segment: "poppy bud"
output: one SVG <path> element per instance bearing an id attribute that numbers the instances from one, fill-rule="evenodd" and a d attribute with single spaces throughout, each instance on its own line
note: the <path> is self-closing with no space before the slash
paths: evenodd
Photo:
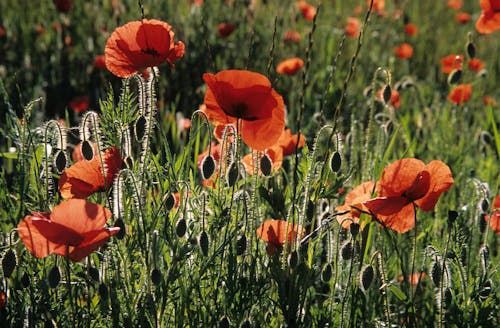
<path id="1" fill-rule="evenodd" d="M 98 282 L 99 282 L 100 278 L 100 274 L 98 269 L 92 266 L 88 268 L 88 274 L 93 281 Z"/>
<path id="2" fill-rule="evenodd" d="M 94 152 L 93 148 L 91 144 L 88 140 L 84 140 L 81 145 L 81 151 L 84 158 L 88 161 L 92 160 L 94 156 Z"/>
<path id="3" fill-rule="evenodd" d="M 449 308 L 451 306 L 453 299 L 453 295 L 450 288 L 445 288 L 444 293 L 444 303 L 445 308 Z"/>
<path id="4" fill-rule="evenodd" d="M 373 90 L 371 86 L 367 86 L 363 91 L 363 95 L 367 98 L 369 98 L 371 95 Z"/>
<path id="5" fill-rule="evenodd" d="M 176 202 L 175 197 L 173 193 L 170 193 L 166 199 L 165 200 L 165 207 L 167 211 L 169 211 L 174 207 L 175 203 Z"/>
<path id="6" fill-rule="evenodd" d="M 219 321 L 218 326 L 218 328 L 229 328 L 231 325 L 229 318 L 226 316 L 225 316 Z"/>
<path id="7" fill-rule="evenodd" d="M 352 222 L 350 225 L 350 232 L 352 236 L 352 237 L 354 240 L 359 232 L 360 226 L 358 223 L 356 223 Z"/>
<path id="8" fill-rule="evenodd" d="M 492 138 L 491 134 L 487 131 L 482 131 L 480 135 L 480 139 L 483 144 L 486 145 L 490 145 L 492 142 Z"/>
<path id="9" fill-rule="evenodd" d="M 332 172 L 336 173 L 340 170 L 341 166 L 341 156 L 339 152 L 334 152 L 330 159 L 330 168 L 332 171 Z"/>
<path id="10" fill-rule="evenodd" d="M 201 164 L 201 168 L 202 178 L 205 180 L 209 179 L 213 174 L 214 173 L 216 164 L 214 158 L 209 154 L 202 160 Z"/>
<path id="11" fill-rule="evenodd" d="M 231 187 L 235 185 L 239 179 L 240 178 L 240 174 L 238 164 L 235 162 L 231 162 L 231 163 L 229 166 L 226 176 L 226 182 L 229 187 Z"/>
<path id="12" fill-rule="evenodd" d="M 66 153 L 59 149 L 54 157 L 54 165 L 58 174 L 61 174 L 64 170 L 66 168 L 67 162 L 67 158 Z"/>
<path id="13" fill-rule="evenodd" d="M 458 212 L 453 210 L 449 210 L 448 213 L 448 225 L 450 226 L 454 225 L 453 224 L 456 220 L 458 216 Z"/>
<path id="14" fill-rule="evenodd" d="M 391 98 L 392 94 L 391 86 L 387 84 L 384 88 L 382 94 L 382 96 L 384 103 L 388 104 Z"/>
<path id="15" fill-rule="evenodd" d="M 144 136 L 146 129 L 147 120 L 146 119 L 142 114 L 136 121 L 134 127 L 134 131 L 136 138 L 137 141 L 141 141 Z"/>
<path id="16" fill-rule="evenodd" d="M 181 217 L 182 218 L 179 218 L 176 224 L 176 233 L 178 237 L 182 237 L 185 235 L 187 228 L 187 224 L 185 219 Z"/>
<path id="17" fill-rule="evenodd" d="M 10 278 L 17 264 L 17 257 L 15 251 L 11 249 L 9 249 L 4 255 L 2 261 L 2 267 L 3 273 L 5 278 Z"/>
<path id="18" fill-rule="evenodd" d="M 108 299 L 109 293 L 108 287 L 104 284 L 106 283 L 101 283 L 99 286 L 98 291 L 99 297 L 100 295 L 101 300 L 106 301 Z"/>
<path id="19" fill-rule="evenodd" d="M 260 162 L 260 168 L 263 175 L 268 176 L 272 173 L 272 163 L 270 157 L 266 154 L 265 154 L 261 157 Z"/>
<path id="20" fill-rule="evenodd" d="M 330 280 L 332 276 L 332 265 L 329 263 L 325 265 L 321 272 L 321 279 L 324 283 L 328 283 Z"/>
<path id="21" fill-rule="evenodd" d="M 489 209 L 489 201 L 486 198 L 482 199 L 482 200 L 480 204 L 480 209 L 481 213 L 486 214 L 484 213 L 488 213 Z"/>
<path id="22" fill-rule="evenodd" d="M 154 268 L 151 272 L 150 276 L 152 281 L 154 285 L 159 285 L 162 279 L 162 274 L 160 270 L 156 268 Z"/>
<path id="23" fill-rule="evenodd" d="M 240 256 L 243 255 L 246 250 L 247 244 L 247 240 L 246 235 L 243 234 L 237 238 L 236 245 L 236 254 Z"/>
<path id="24" fill-rule="evenodd" d="M 287 261 L 288 259 L 288 263 L 289 267 L 293 269 L 294 268 L 297 266 L 299 259 L 298 252 L 295 250 L 289 254 Z"/>
<path id="25" fill-rule="evenodd" d="M 471 42 L 469 41 L 466 45 L 466 52 L 470 59 L 474 58 L 476 53 L 476 49 L 475 45 Z"/>
<path id="26" fill-rule="evenodd" d="M 341 258 L 344 260 L 350 260 L 353 254 L 353 246 L 351 241 L 347 241 L 342 245 L 340 250 L 341 256 Z"/>
<path id="27" fill-rule="evenodd" d="M 439 287 L 441 282 L 442 275 L 442 271 L 440 263 L 437 262 L 439 261 L 434 261 L 431 265 L 430 275 L 432 280 L 436 287 Z"/>
<path id="28" fill-rule="evenodd" d="M 359 286 L 362 291 L 366 292 L 370 286 L 373 281 L 375 276 L 375 272 L 373 266 L 369 264 L 368 264 L 364 266 L 363 266 L 358 275 L 359 282 Z"/>
<path id="29" fill-rule="evenodd" d="M 28 272 L 24 272 L 21 278 L 21 284 L 23 288 L 25 288 L 29 287 L 30 283 L 30 278 L 28 274 L 26 273 Z"/>
<path id="30" fill-rule="evenodd" d="M 116 238 L 120 240 L 124 238 L 126 233 L 126 229 L 125 224 L 122 218 L 117 218 L 114 224 L 114 227 L 119 227 L 120 229 L 120 231 L 116 234 Z"/>
<path id="31" fill-rule="evenodd" d="M 52 267 L 48 274 L 48 283 L 50 288 L 52 288 L 52 289 L 57 287 L 60 281 L 61 276 L 60 273 L 58 266 L 56 266 L 56 265 Z"/>
<path id="32" fill-rule="evenodd" d="M 202 231 L 200 235 L 199 234 L 198 243 L 199 245 L 203 255 L 206 256 L 208 256 L 209 246 L 209 240 L 208 235 L 206 231 Z"/>
<path id="33" fill-rule="evenodd" d="M 306 207 L 306 217 L 310 222 L 313 218 L 315 213 L 315 203 L 313 201 L 309 200 Z"/>
<path id="34" fill-rule="evenodd" d="M 452 85 L 458 83 L 460 80 L 462 76 L 462 70 L 460 69 L 455 69 L 449 74 L 448 79 L 448 84 Z"/>

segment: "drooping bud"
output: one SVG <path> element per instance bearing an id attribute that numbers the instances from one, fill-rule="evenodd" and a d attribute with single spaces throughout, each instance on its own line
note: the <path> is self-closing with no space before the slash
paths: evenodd
<path id="1" fill-rule="evenodd" d="M 230 187 L 234 186 L 239 179 L 240 177 L 240 173 L 238 165 L 239 164 L 235 162 L 231 162 L 227 171 L 226 178 L 226 182 L 229 187 Z"/>
<path id="2" fill-rule="evenodd" d="M 384 103 L 388 104 L 390 100 L 392 95 L 392 90 L 390 85 L 388 83 L 386 86 L 385 84 L 382 94 Z"/>
<path id="3" fill-rule="evenodd" d="M 272 162 L 270 158 L 267 154 L 264 154 L 260 159 L 260 168 L 263 175 L 267 176 L 271 175 L 272 171 Z"/>
<path id="4" fill-rule="evenodd" d="M 125 237 L 126 233 L 126 227 L 124 222 L 122 218 L 119 218 L 115 220 L 114 227 L 119 227 L 120 229 L 120 231 L 115 235 L 117 239 L 121 240 L 122 239 Z"/>
<path id="5" fill-rule="evenodd" d="M 330 163 L 330 168 L 332 171 L 332 172 L 336 173 L 340 170 L 341 166 L 341 162 L 342 162 L 340 153 L 336 151 L 337 152 L 334 152 L 330 159 L 329 165 Z"/>
<path id="6" fill-rule="evenodd" d="M 162 279 L 162 275 L 161 271 L 157 268 L 155 268 L 151 271 L 150 278 L 151 276 L 151 280 L 154 285 L 158 285 L 161 283 Z"/>
<path id="7" fill-rule="evenodd" d="M 187 225 L 186 220 L 182 217 L 180 218 L 179 218 L 176 224 L 176 233 L 178 237 L 183 237 L 185 234 L 187 229 Z"/>
<path id="8" fill-rule="evenodd" d="M 58 150 L 56 153 L 55 157 L 54 155 L 54 167 L 56 168 L 56 172 L 59 174 L 61 174 L 64 170 L 66 168 L 67 162 L 67 157 L 65 152 L 61 150 Z"/>
<path id="9" fill-rule="evenodd" d="M 469 58 L 474 58 L 476 54 L 476 48 L 473 42 L 472 41 L 468 41 L 466 45 L 466 52 Z"/>
<path id="10" fill-rule="evenodd" d="M 328 283 L 332 277 L 332 270 L 333 272 L 332 265 L 329 263 L 323 267 L 323 268 L 321 272 L 321 279 L 324 283 Z"/>
<path id="11" fill-rule="evenodd" d="M 352 258 L 353 252 L 353 245 L 351 241 L 348 241 L 342 244 L 340 251 L 341 257 L 344 260 L 348 260 Z"/>
<path id="12" fill-rule="evenodd" d="M 442 275 L 442 271 L 440 263 L 437 260 L 433 262 L 432 261 L 430 273 L 431 279 L 433 282 L 435 286 L 439 288 L 441 281 Z"/>
<path id="13" fill-rule="evenodd" d="M 373 266 L 369 264 L 368 264 L 364 266 L 363 266 L 360 271 L 358 275 L 359 285 L 360 289 L 365 292 L 367 291 L 373 281 L 375 276 L 375 272 Z"/>
<path id="14" fill-rule="evenodd" d="M 209 240 L 208 235 L 206 231 L 202 231 L 198 239 L 198 243 L 202 253 L 204 256 L 208 256 L 209 246 Z"/>
<path id="15" fill-rule="evenodd" d="M 48 283 L 50 288 L 52 288 L 52 289 L 57 287 L 60 281 L 61 276 L 60 273 L 58 266 L 56 266 L 56 265 L 52 267 L 48 274 Z"/>
<path id="16" fill-rule="evenodd" d="M 218 324 L 218 328 L 229 328 L 231 325 L 229 318 L 227 316 L 223 316 L 225 317 L 222 317 Z"/>
<path id="17" fill-rule="evenodd" d="M 170 193 L 165 200 L 165 207 L 167 211 L 170 211 L 175 205 L 175 201 L 176 203 L 175 197 L 173 193 Z"/>
<path id="18" fill-rule="evenodd" d="M 94 150 L 90 141 L 86 140 L 84 140 L 81 145 L 81 151 L 83 156 L 85 160 L 89 161 L 93 159 L 94 155 Z"/>
<path id="19" fill-rule="evenodd" d="M 462 74 L 462 70 L 460 69 L 455 69 L 448 75 L 448 79 L 447 80 L 450 85 L 456 84 L 461 80 Z"/>
<path id="20" fill-rule="evenodd" d="M 202 178 L 205 180 L 209 179 L 213 174 L 215 171 L 216 164 L 214 159 L 212 155 L 208 155 L 203 158 L 203 159 L 201 163 L 201 168 Z"/>
<path id="21" fill-rule="evenodd" d="M 15 251 L 12 249 L 8 249 L 4 255 L 2 259 L 2 267 L 3 273 L 5 278 L 10 278 L 17 264 L 17 257 Z"/>
<path id="22" fill-rule="evenodd" d="M 98 282 L 100 281 L 100 274 L 98 269 L 92 266 L 88 268 L 88 274 L 93 281 Z"/>

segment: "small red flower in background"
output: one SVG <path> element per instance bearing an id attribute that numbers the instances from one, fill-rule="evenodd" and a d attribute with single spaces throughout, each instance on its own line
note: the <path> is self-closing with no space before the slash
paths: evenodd
<path id="1" fill-rule="evenodd" d="M 372 10 L 376 13 L 381 16 L 385 16 L 386 14 L 385 10 L 384 12 L 385 4 L 385 0 L 373 0 Z M 366 0 L 366 5 L 368 9 L 370 6 L 371 0 Z"/>
<path id="2" fill-rule="evenodd" d="M 282 251 L 285 242 L 290 244 L 301 238 L 305 235 L 305 229 L 299 225 L 290 223 L 284 220 L 266 220 L 257 228 L 256 233 L 257 237 L 268 243 L 268 246 L 266 248 L 267 253 L 271 256 L 277 251 L 275 250 Z"/>
<path id="3" fill-rule="evenodd" d="M 391 92 L 391 97 L 389 101 L 389 105 L 390 104 L 395 108 L 399 108 L 401 104 L 401 101 L 399 92 L 394 89 L 392 89 Z M 381 101 L 383 102 L 383 89 L 381 89 L 377 91 L 377 98 Z"/>
<path id="4" fill-rule="evenodd" d="M 0 28 L 0 38 L 4 36 L 5 35 L 5 31 L 3 27 L 1 25 Z"/>
<path id="5" fill-rule="evenodd" d="M 299 1 L 297 4 L 298 7 L 301 12 L 302 16 L 307 20 L 312 21 L 314 18 L 316 14 L 316 8 L 305 1 Z"/>
<path id="6" fill-rule="evenodd" d="M 462 69 L 462 64 L 464 59 L 463 55 L 457 54 L 452 54 L 442 58 L 440 61 L 442 73 L 448 74 L 452 72 L 453 70 L 458 69 Z"/>
<path id="7" fill-rule="evenodd" d="M 478 72 L 482 70 L 484 68 L 484 64 L 480 59 L 476 58 L 472 58 L 468 60 L 468 65 L 469 69 L 474 70 L 472 71 Z"/>
<path id="8" fill-rule="evenodd" d="M 291 129 L 285 129 L 278 140 L 276 144 L 276 146 L 282 147 L 283 151 L 283 156 L 287 156 L 291 155 L 295 153 L 296 146 L 296 144 L 298 149 L 301 149 L 305 144 L 305 138 L 303 134 L 300 134 L 300 139 L 297 134 L 292 135 L 292 133 Z"/>
<path id="9" fill-rule="evenodd" d="M 301 36 L 298 32 L 290 30 L 289 30 L 285 33 L 284 38 L 284 42 L 289 43 L 296 43 L 300 41 L 301 40 Z"/>
<path id="10" fill-rule="evenodd" d="M 498 234 L 500 234 L 500 195 L 499 195 L 494 198 L 493 207 L 492 205 L 494 211 L 492 215 L 485 215 L 484 218 L 487 222 L 489 222 L 491 229 L 497 233 Z"/>
<path id="11" fill-rule="evenodd" d="M 448 98 L 450 101 L 458 105 L 459 105 L 467 101 L 471 98 L 472 90 L 472 85 L 470 84 L 460 84 L 450 91 Z"/>
<path id="12" fill-rule="evenodd" d="M 483 103 L 486 105 L 490 105 L 491 103 L 492 107 L 496 107 L 497 103 L 496 99 L 492 97 L 488 96 L 484 96 L 483 99 Z"/>
<path id="13" fill-rule="evenodd" d="M 420 280 L 425 278 L 428 275 L 424 272 L 420 272 L 422 273 L 413 273 L 409 275 L 406 279 L 412 286 L 417 286 Z M 397 279 L 399 282 L 403 281 L 403 275 L 399 275 L 397 278 Z"/>
<path id="14" fill-rule="evenodd" d="M 482 12 L 475 25 L 477 31 L 482 34 L 489 34 L 494 32 L 500 29 L 500 0 L 480 0 L 480 5 Z"/>
<path id="15" fill-rule="evenodd" d="M 95 68 L 103 70 L 103 69 L 107 69 L 106 68 L 105 56 L 103 55 L 97 55 L 99 56 L 95 56 L 93 64 Z"/>
<path id="16" fill-rule="evenodd" d="M 217 31 L 216 33 L 218 37 L 222 38 L 226 38 L 232 34 L 235 30 L 236 29 L 236 25 L 229 23 L 220 23 L 217 27 Z"/>
<path id="17" fill-rule="evenodd" d="M 77 113 L 79 113 L 85 111 L 89 108 L 89 97 L 87 96 L 81 96 L 70 101 L 69 104 L 68 103 L 70 109 Z"/>
<path id="18" fill-rule="evenodd" d="M 384 169 L 381 177 L 377 184 L 377 191 L 378 197 L 361 203 L 368 208 L 384 226 L 388 227 L 400 233 L 405 233 L 414 227 L 415 223 L 415 218 L 414 205 L 425 211 L 432 211 L 434 208 L 441 194 L 449 189 L 454 182 L 451 171 L 447 165 L 440 161 L 434 160 L 427 164 L 415 158 L 406 158 L 397 161 L 391 164 Z"/>
<path id="19" fill-rule="evenodd" d="M 447 5 L 449 7 L 455 10 L 460 10 L 463 6 L 463 0 L 448 0 Z"/>
<path id="20" fill-rule="evenodd" d="M 277 65 L 276 72 L 279 74 L 285 74 L 291 76 L 296 74 L 303 67 L 304 63 L 302 59 L 296 57 L 294 58 L 290 58 L 282 61 Z"/>
<path id="21" fill-rule="evenodd" d="M 349 211 L 348 213 L 341 215 L 337 216 L 337 221 L 341 224 L 344 229 L 350 229 L 351 222 L 358 223 L 361 213 L 356 209 L 360 209 L 368 212 L 368 210 L 362 203 L 372 198 L 372 194 L 374 190 L 375 182 L 373 181 L 369 181 L 361 184 L 357 186 L 348 193 L 347 194 L 344 201 L 344 204 L 335 208 L 335 212 L 340 212 Z"/>
<path id="22" fill-rule="evenodd" d="M 54 3 L 58 11 L 63 13 L 67 13 L 71 11 L 73 7 L 73 4 L 71 0 L 53 0 Z"/>
<path id="23" fill-rule="evenodd" d="M 460 24 L 465 24 L 469 22 L 472 19 L 470 14 L 469 14 L 465 12 L 459 12 L 461 13 L 457 13 L 455 17 L 456 22 Z"/>
<path id="24" fill-rule="evenodd" d="M 410 44 L 406 43 L 405 43 L 393 48 L 394 54 L 399 58 L 403 60 L 407 59 L 413 56 L 413 52 L 414 52 L 413 48 Z"/>
<path id="25" fill-rule="evenodd" d="M 361 29 L 362 24 L 360 20 L 361 19 L 359 19 L 355 17 L 348 17 L 347 20 L 347 24 L 344 30 L 346 34 L 347 35 L 351 37 L 356 38 L 359 36 Z"/>
<path id="26" fill-rule="evenodd" d="M 32 215 L 28 215 L 19 223 L 17 231 L 19 236 L 28 250 L 37 258 L 42 258 L 51 254 L 55 254 L 66 257 L 67 256 L 73 261 L 78 262 L 106 243 L 109 238 L 119 232 L 120 228 L 115 227 L 109 228 L 104 227 L 107 221 L 112 215 L 110 211 L 100 205 L 96 204 L 80 199 L 72 199 L 63 202 L 56 206 L 51 213 L 45 213 L 33 212 Z"/>
<path id="27" fill-rule="evenodd" d="M 415 24 L 409 23 L 405 25 L 404 30 L 406 35 L 410 36 L 414 36 L 418 34 L 418 28 Z"/>
<path id="28" fill-rule="evenodd" d="M 251 148 L 262 151 L 274 145 L 281 135 L 285 124 L 284 102 L 281 96 L 271 87 L 271 83 L 264 75 L 254 72 L 243 70 L 225 70 L 214 75 L 207 73 L 203 74 L 203 78 L 208 87 L 206 91 L 204 102 L 206 106 L 205 112 L 210 120 L 224 125 L 237 123 L 243 140 Z"/>
<path id="29" fill-rule="evenodd" d="M 100 156 L 96 152 L 91 161 L 85 160 L 80 160 L 65 170 L 61 176 L 58 183 L 60 193 L 62 197 L 66 199 L 71 198 L 85 198 L 96 192 L 103 190 L 107 190 L 112 184 L 115 176 L 121 168 L 122 164 L 122 160 L 120 153 L 116 147 L 107 148 L 102 157 L 105 169 L 106 177 L 104 179 Z"/>
<path id="30" fill-rule="evenodd" d="M 183 56 L 185 48 L 184 43 L 180 41 L 174 43 L 174 33 L 171 27 L 168 23 L 153 19 L 149 20 L 144 20 L 130 22 L 116 29 L 108 39 L 105 47 L 106 67 L 115 75 L 122 78 L 127 78 L 149 67 L 159 66 L 167 60 L 172 68 L 175 61 Z"/>

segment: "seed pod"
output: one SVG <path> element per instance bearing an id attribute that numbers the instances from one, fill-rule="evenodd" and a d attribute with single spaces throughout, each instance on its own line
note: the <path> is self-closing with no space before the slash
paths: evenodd
<path id="1" fill-rule="evenodd" d="M 238 181 L 240 177 L 240 174 L 238 164 L 235 162 L 231 162 L 227 171 L 226 178 L 226 182 L 229 187 L 231 187 L 235 185 Z"/>
<path id="2" fill-rule="evenodd" d="M 474 58 L 476 54 L 476 49 L 475 45 L 471 42 L 469 41 L 466 45 L 466 51 L 469 58 Z"/>
<path id="3" fill-rule="evenodd" d="M 88 140 L 84 140 L 81 145 L 81 151 L 84 158 L 89 161 L 93 159 L 94 155 L 94 151 L 92 146 L 90 142 Z"/>
<path id="4" fill-rule="evenodd" d="M 109 295 L 109 291 L 108 288 L 104 282 L 100 284 L 98 289 L 98 293 L 101 299 L 101 300 L 105 301 L 107 300 Z"/>
<path id="5" fill-rule="evenodd" d="M 432 280 L 435 285 L 435 286 L 439 288 L 441 281 L 442 275 L 442 271 L 440 263 L 437 262 L 439 261 L 434 261 L 431 265 L 430 275 Z"/>
<path id="6" fill-rule="evenodd" d="M 272 171 L 272 162 L 270 158 L 267 154 L 265 154 L 261 157 L 260 162 L 260 168 L 263 175 L 267 176 L 271 175 Z"/>
<path id="7" fill-rule="evenodd" d="M 384 103 L 388 104 L 390 100 L 392 95 L 392 90 L 390 85 L 388 83 L 384 88 L 382 94 Z"/>
<path id="8" fill-rule="evenodd" d="M 369 264 L 368 264 L 364 266 L 363 266 L 358 275 L 359 282 L 359 286 L 361 290 L 366 292 L 370 286 L 373 281 L 375 276 L 375 272 L 373 266 Z"/>
<path id="9" fill-rule="evenodd" d="M 100 281 L 100 274 L 98 269 L 92 266 L 88 268 L 88 273 L 90 277 L 93 281 L 98 282 Z"/>
<path id="10" fill-rule="evenodd" d="M 452 85 L 457 83 L 461 80 L 462 74 L 462 70 L 460 69 L 454 69 L 448 76 L 448 84 Z"/>
<path id="11" fill-rule="evenodd" d="M 114 227 L 119 227 L 120 229 L 120 231 L 115 235 L 117 239 L 121 240 L 122 239 L 125 237 L 126 233 L 126 227 L 124 222 L 122 218 L 119 218 L 115 220 Z"/>
<path id="12" fill-rule="evenodd" d="M 220 328 L 229 328 L 231 325 L 229 318 L 226 316 L 225 316 L 219 321 L 218 326 Z"/>
<path id="13" fill-rule="evenodd" d="M 139 116 L 135 123 L 134 127 L 134 131 L 136 138 L 137 141 L 141 141 L 144 136 L 146 129 L 147 120 L 146 119 L 142 114 L 141 116 Z"/>
<path id="14" fill-rule="evenodd" d="M 353 245 L 351 241 L 347 241 L 342 245 L 340 250 L 341 256 L 341 258 L 344 260 L 350 260 L 353 254 Z"/>
<path id="15" fill-rule="evenodd" d="M 299 259 L 298 252 L 295 250 L 288 255 L 288 257 L 287 261 L 290 268 L 292 268 L 292 269 L 296 267 L 299 261 Z"/>
<path id="16" fill-rule="evenodd" d="M 187 228 L 187 224 L 185 219 L 181 217 L 182 218 L 179 218 L 176 224 L 176 233 L 178 237 L 182 237 L 185 235 Z"/>
<path id="17" fill-rule="evenodd" d="M 246 234 L 245 236 L 244 234 L 238 237 L 236 243 L 236 254 L 239 256 L 243 255 L 246 250 L 247 242 Z"/>
<path id="18" fill-rule="evenodd" d="M 61 174 L 64 170 L 66 168 L 67 162 L 67 158 L 66 153 L 60 150 L 59 149 L 54 157 L 54 165 L 58 174 Z"/>
<path id="19" fill-rule="evenodd" d="M 208 155 L 206 156 L 205 156 L 201 163 L 201 168 L 202 178 L 205 180 L 209 179 L 213 174 L 215 172 L 215 168 L 216 164 L 214 159 L 212 155 Z"/>
<path id="20" fill-rule="evenodd" d="M 332 265 L 329 263 L 325 265 L 321 272 L 321 279 L 324 283 L 328 283 L 332 277 L 332 270 L 333 272 Z"/>
<path id="21" fill-rule="evenodd" d="M 154 268 L 151 272 L 150 276 L 152 281 L 154 285 L 158 285 L 161 283 L 162 279 L 162 274 L 160 270 L 156 268 Z"/>
<path id="22" fill-rule="evenodd" d="M 21 284 L 23 288 L 26 288 L 30 286 L 30 278 L 28 274 L 26 273 L 28 272 L 24 272 L 21 278 Z"/>
<path id="23" fill-rule="evenodd" d="M 202 231 L 200 235 L 199 234 L 198 243 L 199 245 L 203 255 L 206 256 L 208 256 L 209 246 L 209 240 L 208 235 L 206 231 Z"/>
<path id="24" fill-rule="evenodd" d="M 330 163 L 330 168 L 332 171 L 332 172 L 336 173 L 340 170 L 341 166 L 341 156 L 339 152 L 334 152 L 330 159 L 329 165 Z"/>
<path id="25" fill-rule="evenodd" d="M 52 267 L 48 274 L 48 283 L 50 288 L 52 288 L 52 289 L 57 287 L 60 281 L 61 276 L 60 273 L 58 266 L 56 266 L 56 265 Z"/>
<path id="26" fill-rule="evenodd" d="M 12 249 L 8 249 L 4 255 L 2 259 L 2 267 L 3 273 L 5 278 L 10 278 L 17 264 L 17 257 L 15 251 Z"/>

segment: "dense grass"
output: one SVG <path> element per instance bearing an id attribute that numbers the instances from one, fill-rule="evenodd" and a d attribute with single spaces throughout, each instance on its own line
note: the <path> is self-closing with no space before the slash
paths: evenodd
<path id="1" fill-rule="evenodd" d="M 471 22 L 459 25 L 445 1 L 386 1 L 386 16 L 367 11 L 366 3 L 358 17 L 364 23 L 360 39 L 344 36 L 344 26 L 359 3 L 350 1 L 323 1 L 313 22 L 304 19 L 292 0 L 256 1 L 251 9 L 245 1 L 206 1 L 200 8 L 185 1 L 143 1 L 144 17 L 166 20 L 186 46 L 186 53 L 171 70 L 165 63 L 151 86 L 158 101 L 144 139 L 135 136 L 142 103 L 138 78 L 120 79 L 93 66 L 94 57 L 103 54 L 107 38 L 116 27 L 142 17 L 137 1 L 75 1 L 71 12 L 59 13 L 51 0 L 35 4 L 30 1 L 0 2 L 0 25 L 6 32 L 0 39 L 0 132 L 0 216 L 3 280 L 0 288 L 7 300 L 0 313 L 0 326 L 171 327 L 239 327 L 358 327 L 399 326 L 422 327 L 495 327 L 499 325 L 499 236 L 483 218 L 493 211 L 493 201 L 500 189 L 499 168 L 500 142 L 498 104 L 484 105 L 483 96 L 499 99 L 500 47 L 498 33 L 479 35 L 473 25 L 480 13 L 479 1 L 466 1 L 462 10 L 472 14 Z M 287 110 L 287 127 L 306 136 L 306 145 L 296 154 L 285 158 L 281 169 L 269 176 L 242 174 L 239 180 L 228 185 L 226 172 L 220 171 L 216 188 L 204 187 L 197 161 L 211 140 L 212 127 L 196 111 L 203 102 L 206 88 L 201 75 L 227 69 L 246 69 L 266 75 L 284 99 Z M 52 163 L 58 144 L 60 118 L 69 144 L 62 149 L 69 159 L 84 121 L 96 117 L 99 127 L 91 132 L 91 140 L 101 139 L 101 147 L 117 146 L 131 158 L 109 191 L 94 194 L 88 199 L 114 210 L 108 225 L 122 227 L 123 236 L 115 236 L 103 247 L 78 263 L 53 255 L 38 260 L 25 247 L 15 231 L 20 221 L 32 212 L 49 212 L 62 201 L 56 185 L 60 175 Z M 368 213 L 361 216 L 362 231 L 341 229 L 335 208 L 343 204 L 346 193 L 364 181 L 378 180 L 385 166 L 404 157 L 442 161 L 450 167 L 455 181 L 451 189 L 442 194 L 433 212 L 417 211 L 415 228 L 402 235 L 379 224 Z M 466 47 L 471 42 L 486 67 L 479 74 L 464 66 L 460 83 L 472 83 L 472 99 L 458 106 L 446 98 L 453 86 L 441 71 L 440 58 L 457 52 L 468 59 Z M 269 257 L 265 243 L 256 237 L 256 229 L 268 217 L 303 224 L 308 236 Z M 274 71 L 278 62 L 289 57 L 301 57 L 306 64 L 296 76 L 279 75 Z M 376 92 L 388 85 L 401 94 L 401 105 L 396 108 L 377 99 Z M 68 106 L 70 101 L 86 94 L 93 114 L 73 112 Z M 404 61 L 395 56 L 392 48 L 406 41 L 413 45 L 414 55 Z M 236 24 L 236 31 L 226 39 L 216 36 L 216 29 L 221 20 Z M 303 36 L 297 44 L 282 41 L 287 30 L 296 30 Z M 404 34 L 405 20 L 419 26 L 416 37 Z M 176 121 L 181 115 L 192 118 L 192 127 L 186 131 Z M 331 157 L 337 151 L 341 156 L 340 170 L 331 170 Z M 250 151 L 240 142 L 233 156 L 238 160 Z M 415 286 L 402 277 L 425 271 Z M 179 192 L 180 202 L 174 207 L 173 194 Z"/>

